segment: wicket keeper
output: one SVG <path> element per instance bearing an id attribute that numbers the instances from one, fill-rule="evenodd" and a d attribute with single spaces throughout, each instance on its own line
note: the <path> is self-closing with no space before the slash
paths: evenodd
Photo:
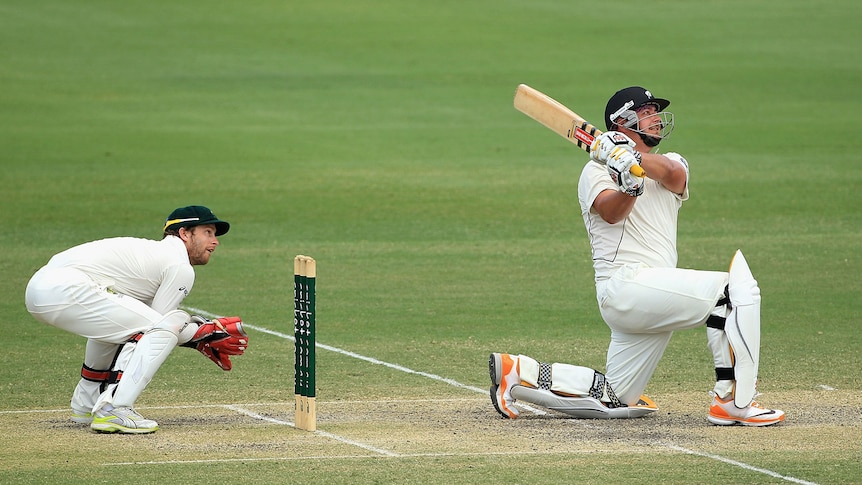
<path id="1" fill-rule="evenodd" d="M 212 321 L 178 310 L 179 305 L 192 289 L 195 279 L 194 265 L 206 265 L 219 244 L 218 236 L 228 233 L 230 225 L 202 206 L 190 206 L 175 209 L 164 223 L 161 241 L 128 237 L 102 239 L 77 246 L 53 256 L 29 281 L 25 294 L 26 308 L 37 320 L 87 338 L 85 354 L 80 380 L 71 398 L 72 421 L 89 425 L 96 432 L 141 434 L 154 432 L 159 428 L 157 422 L 143 417 L 134 409 L 134 404 L 172 350 L 178 345 L 196 348 L 226 371 L 231 369 L 230 355 L 244 354 L 248 341 L 238 317 L 220 318 Z"/>

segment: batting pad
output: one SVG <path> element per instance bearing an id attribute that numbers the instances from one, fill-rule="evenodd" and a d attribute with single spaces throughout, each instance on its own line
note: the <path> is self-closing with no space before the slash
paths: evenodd
<path id="1" fill-rule="evenodd" d="M 608 408 L 595 398 L 585 397 L 566 397 L 555 394 L 549 391 L 517 385 L 511 388 L 510 393 L 513 398 L 548 408 L 577 418 L 590 419 L 616 419 L 639 418 L 658 410 L 657 405 L 649 398 L 642 396 L 637 404 L 633 406 L 614 408 Z"/>
<path id="2" fill-rule="evenodd" d="M 578 396 L 590 396 L 597 397 L 610 401 L 606 387 L 606 385 L 596 386 L 597 371 L 591 368 L 566 364 L 556 363 L 552 365 L 552 383 L 551 390 L 557 392 L 564 394 Z M 601 382 L 605 382 L 602 377 Z"/>
<path id="3" fill-rule="evenodd" d="M 761 328 L 760 314 L 761 306 L 760 290 L 741 251 L 737 251 L 731 263 L 728 288 L 732 309 L 726 320 L 725 329 L 733 354 L 734 362 L 734 372 L 736 383 L 734 391 L 734 405 L 741 409 L 750 405 L 756 395 L 756 383 L 758 374 Z"/>
<path id="4" fill-rule="evenodd" d="M 603 376 L 592 368 L 561 363 L 541 364 L 535 360 L 525 355 L 518 355 L 518 370 L 521 381 L 533 387 L 544 389 L 549 389 L 554 392 L 571 396 L 590 396 L 599 397 L 609 402 L 612 400 L 609 395 L 606 384 L 596 386 L 596 376 Z M 545 376 L 541 375 L 542 364 L 550 369 L 550 374 Z M 601 396 L 596 395 L 601 392 Z"/>

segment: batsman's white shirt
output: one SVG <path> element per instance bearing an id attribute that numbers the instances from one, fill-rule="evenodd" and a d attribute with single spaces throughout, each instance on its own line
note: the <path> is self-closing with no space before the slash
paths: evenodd
<path id="1" fill-rule="evenodd" d="M 57 254 L 30 279 L 25 295 L 28 310 L 37 318 L 47 323 L 88 338 L 120 343 L 130 336 L 150 328 L 161 320 L 165 314 L 176 309 L 192 289 L 195 277 L 184 243 L 176 236 L 168 236 L 160 241 L 127 237 L 103 239 L 79 245 Z"/>
<path id="2" fill-rule="evenodd" d="M 620 223 L 610 224 L 603 220 L 592 206 L 595 199 L 604 190 L 618 190 L 618 186 L 610 178 L 606 167 L 591 160 L 585 167 L 580 178 L 578 194 L 583 218 L 590 240 L 596 281 L 606 279 L 622 266 L 632 263 L 641 263 L 651 267 L 676 267 L 677 261 L 676 236 L 678 213 L 683 201 L 688 200 L 688 184 L 683 194 L 677 195 L 665 189 L 657 182 L 649 178 L 644 178 L 644 192 L 637 200 L 629 216 Z M 667 153 L 667 157 L 684 165 L 688 174 L 688 166 L 682 157 L 674 153 Z"/>
<path id="3" fill-rule="evenodd" d="M 603 220 L 593 207 L 596 197 L 604 190 L 618 190 L 618 186 L 612 181 L 605 166 L 592 161 L 585 166 L 580 177 L 578 194 L 584 222 L 589 236 L 595 272 L 596 292 L 601 315 L 612 331 L 611 342 L 608 350 L 606 375 L 621 401 L 632 405 L 642 394 L 666 347 L 674 330 L 697 327 L 705 322 L 727 282 L 727 273 L 676 268 L 678 256 L 676 250 L 678 213 L 683 201 L 688 199 L 688 182 L 682 195 L 673 193 L 652 179 L 644 178 L 644 193 L 638 197 L 632 210 L 625 220 L 612 225 Z M 688 179 L 688 163 L 678 154 L 668 152 L 665 156 L 685 166 Z"/>

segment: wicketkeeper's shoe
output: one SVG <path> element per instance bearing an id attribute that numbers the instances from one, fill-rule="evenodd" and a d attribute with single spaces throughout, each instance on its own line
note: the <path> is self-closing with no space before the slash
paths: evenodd
<path id="1" fill-rule="evenodd" d="M 508 354 L 492 353 L 489 358 L 489 371 L 492 384 L 490 388 L 490 398 L 496 410 L 505 418 L 516 419 L 519 414 L 519 410 L 514 407 L 515 399 L 511 396 L 510 391 L 512 386 L 520 384 L 520 378 L 517 371 L 517 358 Z"/>
<path id="2" fill-rule="evenodd" d="M 755 401 L 745 408 L 740 409 L 735 406 L 732 397 L 725 401 L 721 399 L 712 392 L 713 398 L 708 417 L 709 422 L 716 425 L 733 425 L 740 424 L 746 426 L 766 426 L 778 423 L 785 419 L 785 413 L 780 410 L 768 409 L 763 407 Z"/>
<path id="3" fill-rule="evenodd" d="M 156 421 L 150 420 L 145 418 L 139 414 L 131 407 L 114 407 L 110 405 L 105 405 L 95 413 L 93 420 L 90 426 L 94 431 L 105 433 L 144 434 L 154 432 L 158 430 L 158 425 Z"/>
<path id="4" fill-rule="evenodd" d="M 70 418 L 72 422 L 83 424 L 90 424 L 93 420 L 93 414 L 89 411 L 84 411 L 72 409 L 72 412 Z"/>

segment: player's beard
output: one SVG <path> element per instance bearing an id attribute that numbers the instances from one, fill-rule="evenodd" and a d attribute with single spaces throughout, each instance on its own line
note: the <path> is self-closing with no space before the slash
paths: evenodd
<path id="1" fill-rule="evenodd" d="M 189 261 L 193 265 L 205 265 L 207 264 L 212 253 L 207 250 L 207 245 L 205 241 L 199 240 L 193 235 L 190 241 Z"/>

